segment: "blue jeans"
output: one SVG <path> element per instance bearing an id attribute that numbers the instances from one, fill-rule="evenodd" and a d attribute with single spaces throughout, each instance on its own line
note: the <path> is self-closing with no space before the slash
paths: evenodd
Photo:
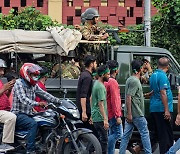
<path id="1" fill-rule="evenodd" d="M 141 138 L 143 146 L 145 153 L 146 154 L 152 154 L 151 144 L 150 142 L 149 131 L 147 126 L 147 122 L 145 118 L 146 117 L 135 117 L 137 118 L 133 118 L 132 123 L 127 123 L 127 120 L 125 123 L 125 127 L 123 137 L 122 136 L 120 147 L 119 154 L 124 154 L 126 153 L 126 149 L 130 138 L 131 138 L 135 125 L 138 130 L 141 136 Z"/>
<path id="2" fill-rule="evenodd" d="M 113 116 L 113 118 L 109 120 L 109 127 L 108 142 L 108 154 L 114 154 L 115 152 L 115 147 L 116 141 L 122 137 L 123 133 L 123 128 L 122 124 L 118 125 L 116 124 L 116 120 Z"/>
<path id="3" fill-rule="evenodd" d="M 27 151 L 34 151 L 35 149 L 35 139 L 37 132 L 38 125 L 36 121 L 31 117 L 25 114 L 19 113 L 18 115 L 17 113 L 16 125 L 16 129 L 21 130 L 28 131 L 28 133 L 26 137 L 27 141 Z"/>
<path id="4" fill-rule="evenodd" d="M 169 150 L 167 153 L 168 154 L 176 154 L 176 153 L 180 148 L 180 137 L 176 142 Z"/>

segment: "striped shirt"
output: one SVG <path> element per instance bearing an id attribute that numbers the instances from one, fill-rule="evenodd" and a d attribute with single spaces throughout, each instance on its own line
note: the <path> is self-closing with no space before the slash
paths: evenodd
<path id="1" fill-rule="evenodd" d="M 60 104 L 60 99 L 55 97 L 48 93 L 42 90 L 38 85 L 32 86 L 27 83 L 24 79 L 17 79 L 13 89 L 13 100 L 12 109 L 11 111 L 16 114 L 21 113 L 23 113 L 29 115 L 33 115 L 33 110 L 31 109 L 35 106 L 38 106 L 38 102 L 35 101 L 35 97 L 37 96 L 47 101 L 47 102 L 58 103 Z"/>

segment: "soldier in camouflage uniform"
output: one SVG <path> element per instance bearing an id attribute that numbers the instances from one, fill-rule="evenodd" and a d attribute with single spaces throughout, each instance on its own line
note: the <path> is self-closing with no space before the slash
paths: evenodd
<path id="1" fill-rule="evenodd" d="M 106 40 L 108 37 L 109 36 L 108 33 L 105 32 L 105 30 L 97 26 L 98 21 L 99 17 L 99 15 L 98 11 L 94 8 L 87 8 L 83 15 L 84 16 L 86 21 L 85 22 L 84 26 L 81 27 L 80 31 L 82 34 L 84 40 L 93 41 L 97 41 Z M 83 44 L 85 43 L 81 44 L 80 45 L 78 52 L 79 57 L 81 60 L 87 55 L 92 55 L 96 57 L 97 57 L 98 64 L 99 62 L 100 64 L 103 60 L 104 56 L 104 49 L 102 51 L 101 48 L 100 43 L 96 44 L 93 43 L 89 44 L 91 43 Z"/>
<path id="2" fill-rule="evenodd" d="M 61 76 L 63 78 L 74 79 L 78 79 L 78 78 L 80 74 L 80 69 L 78 61 L 75 59 L 74 58 L 74 51 L 72 51 L 68 52 L 70 53 L 66 58 L 65 56 L 66 60 L 63 60 L 65 61 L 61 63 Z M 60 74 L 59 70 L 60 66 L 59 64 L 57 64 L 52 68 L 51 77 L 55 78 L 53 77 L 59 77 L 59 72 Z M 71 53 L 73 52 L 73 54 Z"/>

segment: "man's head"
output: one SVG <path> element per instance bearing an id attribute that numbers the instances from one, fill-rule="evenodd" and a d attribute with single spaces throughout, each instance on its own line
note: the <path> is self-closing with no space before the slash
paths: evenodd
<path id="1" fill-rule="evenodd" d="M 149 60 L 145 59 L 142 59 L 144 71 L 144 73 L 148 72 L 149 68 L 150 66 L 151 68 Z"/>
<path id="2" fill-rule="evenodd" d="M 135 75 L 140 74 L 140 77 L 142 75 L 144 70 L 143 66 L 143 62 L 139 60 L 136 59 L 132 61 L 131 65 L 133 73 L 133 74 L 137 74 Z"/>
<path id="3" fill-rule="evenodd" d="M 47 67 L 42 66 L 42 70 L 40 70 L 40 72 L 39 79 L 40 79 L 44 78 L 45 82 L 49 76 L 49 71 Z"/>
<path id="4" fill-rule="evenodd" d="M 96 58 L 95 57 L 91 55 L 87 55 L 84 60 L 84 64 L 86 68 L 91 68 L 92 70 L 92 71 L 97 68 Z"/>
<path id="5" fill-rule="evenodd" d="M 0 59 L 0 76 L 1 78 L 4 74 L 4 69 L 7 67 L 5 61 L 2 59 Z"/>
<path id="6" fill-rule="evenodd" d="M 89 21 L 93 21 L 91 22 L 93 25 L 96 24 L 98 22 L 99 14 L 97 10 L 98 9 L 93 8 L 89 8 L 87 9 L 86 9 L 84 13 L 85 19 L 85 20 Z"/>
<path id="7" fill-rule="evenodd" d="M 30 85 L 35 86 L 39 78 L 40 72 L 42 69 L 41 67 L 35 64 L 31 63 L 24 63 L 24 64 L 20 69 L 20 74 L 21 78 L 22 78 L 28 82 L 29 82 Z"/>
<path id="8" fill-rule="evenodd" d="M 103 82 L 107 82 L 109 79 L 110 75 L 110 71 L 107 65 L 102 65 L 99 67 L 97 72 L 99 77 L 103 79 Z"/>
<path id="9" fill-rule="evenodd" d="M 164 70 L 162 71 L 167 72 L 169 68 L 169 59 L 165 57 L 163 57 L 159 59 L 158 62 L 158 68 Z"/>
<path id="10" fill-rule="evenodd" d="M 110 73 L 111 75 L 115 73 L 118 74 L 119 70 L 118 68 L 119 66 L 118 62 L 114 60 L 109 60 L 107 63 L 108 66 L 110 70 Z"/>

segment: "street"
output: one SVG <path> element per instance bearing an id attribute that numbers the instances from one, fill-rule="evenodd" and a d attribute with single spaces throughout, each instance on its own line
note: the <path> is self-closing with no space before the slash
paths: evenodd
<path id="1" fill-rule="evenodd" d="M 154 154 L 159 154 L 159 148 L 154 152 L 152 153 Z M 119 149 L 116 149 L 115 152 L 115 154 L 119 154 Z M 126 154 L 132 154 L 127 150 L 126 150 Z M 180 154 L 180 150 L 176 152 L 176 154 Z M 143 151 L 142 154 L 144 154 Z"/>

